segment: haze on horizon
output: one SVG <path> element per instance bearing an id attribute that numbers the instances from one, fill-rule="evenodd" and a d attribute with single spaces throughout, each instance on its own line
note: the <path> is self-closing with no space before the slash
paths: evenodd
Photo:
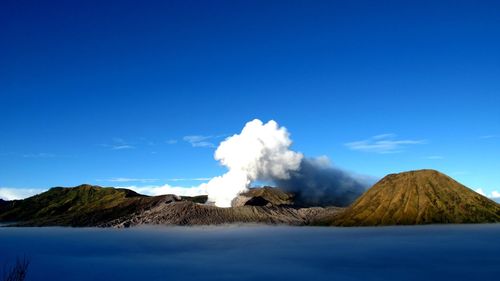
<path id="1" fill-rule="evenodd" d="M 317 1 L 313 4 L 305 2 L 231 1 L 207 2 L 174 1 L 138 5 L 131 1 L 109 1 L 105 3 L 54 1 L 49 3 L 8 1 L 0 2 L 0 62 L 0 198 L 10 199 L 24 197 L 53 186 L 73 186 L 84 183 L 108 186 L 124 186 L 147 192 L 166 190 L 184 192 L 186 187 L 198 186 L 228 171 L 214 159 L 214 153 L 220 142 L 241 131 L 246 123 L 256 118 L 264 122 L 275 120 L 291 133 L 293 151 L 331 161 L 335 167 L 379 179 L 389 173 L 426 168 L 439 170 L 490 197 L 500 197 L 500 179 L 497 174 L 500 151 L 500 74 L 499 3 L 494 1 L 472 1 L 428 1 L 412 3 L 398 1 L 372 2 Z"/>

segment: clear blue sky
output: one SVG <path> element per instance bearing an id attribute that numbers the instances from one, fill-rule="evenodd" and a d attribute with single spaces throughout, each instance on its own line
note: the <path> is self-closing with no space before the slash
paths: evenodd
<path id="1" fill-rule="evenodd" d="M 295 149 L 309 156 L 327 155 L 336 165 L 349 170 L 378 177 L 403 170 L 430 168 L 441 170 L 472 188 L 481 188 L 488 193 L 500 189 L 500 1 L 140 1 L 115 1 L 2 1 L 0 7 L 0 187 L 41 188 L 89 183 L 108 185 L 173 183 L 168 179 L 211 177 L 225 172 L 213 158 L 214 147 L 225 136 L 239 132 L 245 123 L 255 118 L 273 119 L 291 131 Z M 117 178 L 138 179 L 125 182 L 105 181 Z M 177 185 L 192 185 L 196 181 L 185 181 Z"/>

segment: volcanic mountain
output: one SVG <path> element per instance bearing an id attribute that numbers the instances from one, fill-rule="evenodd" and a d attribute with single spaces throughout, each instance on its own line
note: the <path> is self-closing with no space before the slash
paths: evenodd
<path id="1" fill-rule="evenodd" d="M 442 223 L 481 223 L 500 222 L 500 205 L 468 188 L 449 177 L 435 170 L 420 170 L 387 175 L 366 192 L 341 214 L 332 220 L 332 224 L 342 226 L 404 225 Z"/>
<path id="2" fill-rule="evenodd" d="M 249 206 L 291 206 L 295 204 L 294 199 L 295 195 L 293 193 L 285 192 L 278 188 L 267 186 L 260 188 L 252 188 L 247 191 L 242 193 L 234 199 L 233 198 L 232 207 Z"/>
<path id="3" fill-rule="evenodd" d="M 126 227 L 145 224 L 178 225 L 200 225 L 242 223 L 284 224 L 297 225 L 323 225 L 356 226 L 446 223 L 479 223 L 500 222 L 500 205 L 462 185 L 449 177 L 434 170 L 421 170 L 388 175 L 377 183 L 347 208 L 304 206 L 294 203 L 295 195 L 273 187 L 253 188 L 235 198 L 231 208 L 220 208 L 206 203 L 208 196 L 180 197 L 175 195 L 147 196 L 126 189 L 106 188 L 89 185 L 83 185 L 71 188 L 57 187 L 38 195 L 26 199 L 0 202 L 0 222 L 12 222 L 19 226 L 47 226 L 51 225 L 68 226 Z"/>
<path id="4" fill-rule="evenodd" d="M 201 225 L 239 223 L 254 223 L 303 225 L 314 224 L 318 218 L 329 217 L 343 209 L 334 207 L 322 208 L 292 208 L 291 195 L 270 187 L 252 189 L 245 194 L 245 202 L 239 206 L 231 208 L 220 208 L 206 204 L 207 196 L 181 197 L 175 195 L 149 196 L 142 195 L 127 189 L 106 188 L 90 185 L 81 185 L 71 188 L 55 187 L 44 193 L 22 200 L 7 201 L 0 209 L 0 222 L 12 222 L 18 226 L 90 226 L 113 227 L 125 227 L 146 224 L 181 225 Z"/>

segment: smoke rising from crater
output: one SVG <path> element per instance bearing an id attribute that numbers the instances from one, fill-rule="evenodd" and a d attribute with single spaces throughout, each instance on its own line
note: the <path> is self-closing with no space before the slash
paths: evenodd
<path id="1" fill-rule="evenodd" d="M 346 206 L 354 200 L 369 186 L 346 172 L 332 166 L 326 157 L 314 158 L 304 158 L 303 154 L 290 149 L 292 142 L 286 127 L 281 127 L 273 120 L 264 124 L 261 120 L 256 119 L 247 123 L 240 134 L 236 134 L 228 138 L 220 144 L 215 153 L 214 158 L 224 166 L 228 168 L 228 172 L 212 179 L 207 184 L 202 184 L 199 188 L 207 191 L 209 200 L 219 207 L 230 207 L 233 199 L 240 193 L 246 191 L 254 181 L 265 181 L 272 182 L 287 191 L 296 193 L 299 203 L 306 205 L 329 205 Z"/>
<path id="2" fill-rule="evenodd" d="M 278 187 L 286 191 L 296 193 L 296 202 L 298 205 L 313 206 L 337 206 L 341 207 L 348 206 L 362 194 L 375 180 L 368 177 L 357 176 L 332 165 L 326 156 L 315 158 L 304 158 L 301 162 L 299 169 L 291 172 L 289 179 L 275 179 L 274 182 Z"/>
<path id="3" fill-rule="evenodd" d="M 202 184 L 201 188 L 206 188 L 210 200 L 220 207 L 230 207 L 232 201 L 238 194 L 247 190 L 253 181 L 262 180 L 266 181 L 275 180 L 285 180 L 290 178 L 290 172 L 298 170 L 303 158 L 303 154 L 289 150 L 292 143 L 289 137 L 289 134 L 285 127 L 280 127 L 276 122 L 272 120 L 264 124 L 261 120 L 256 119 L 248 122 L 240 133 L 229 137 L 219 145 L 214 156 L 220 163 L 228 168 L 228 172 L 221 176 L 215 177 L 206 184 Z"/>

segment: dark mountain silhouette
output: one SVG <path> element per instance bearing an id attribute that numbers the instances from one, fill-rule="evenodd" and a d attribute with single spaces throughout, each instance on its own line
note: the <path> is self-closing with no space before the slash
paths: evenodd
<path id="1" fill-rule="evenodd" d="M 420 170 L 388 175 L 366 192 L 341 214 L 332 220 L 332 224 L 344 226 L 379 225 L 402 225 L 444 223 L 479 223 L 500 222 L 500 205 L 489 199 L 475 192 L 438 171 L 430 170 Z"/>
<path id="2" fill-rule="evenodd" d="M 0 214 L 5 210 L 3 209 L 7 209 L 10 204 L 10 201 L 5 200 L 1 199 L 0 200 Z"/>

